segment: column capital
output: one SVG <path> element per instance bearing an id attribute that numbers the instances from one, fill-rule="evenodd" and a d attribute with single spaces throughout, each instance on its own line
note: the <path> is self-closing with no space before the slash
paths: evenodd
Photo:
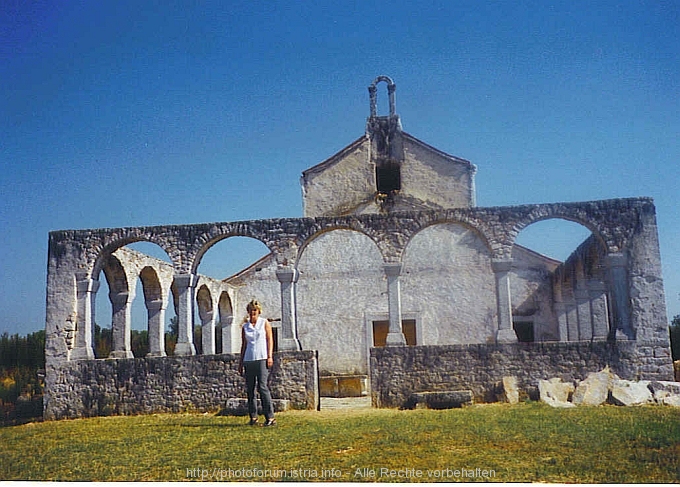
<path id="1" fill-rule="evenodd" d="M 587 282 L 587 288 L 591 291 L 602 292 L 606 290 L 606 286 L 604 282 L 599 279 L 589 279 Z"/>
<path id="2" fill-rule="evenodd" d="M 511 270 L 514 260 L 512 259 L 492 259 L 491 263 L 492 269 L 495 273 L 502 272 L 507 272 Z"/>
<path id="3" fill-rule="evenodd" d="M 401 273 L 402 268 L 402 264 L 400 263 L 387 263 L 383 265 L 384 270 L 387 276 L 399 276 Z"/>
<path id="4" fill-rule="evenodd" d="M 178 274 L 174 276 L 174 281 L 176 286 L 184 288 L 191 287 L 195 285 L 198 277 L 194 274 Z"/>
<path id="5" fill-rule="evenodd" d="M 128 303 L 128 301 L 130 294 L 127 292 L 120 292 L 116 293 L 109 293 L 110 300 L 114 304 L 120 305 L 124 305 Z"/>
<path id="6" fill-rule="evenodd" d="M 291 267 L 279 267 L 276 271 L 277 278 L 280 283 L 284 283 L 297 282 L 299 277 L 299 272 L 295 269 Z"/>
<path id="7" fill-rule="evenodd" d="M 627 266 L 627 254 L 616 252 L 618 253 L 610 253 L 606 255 L 604 260 L 605 264 L 608 268 L 623 267 Z"/>
<path id="8" fill-rule="evenodd" d="M 165 304 L 163 300 L 161 299 L 154 299 L 156 300 L 152 300 L 145 302 L 146 306 L 149 311 L 159 311 L 163 309 L 165 309 Z"/>
<path id="9" fill-rule="evenodd" d="M 79 278 L 76 282 L 76 288 L 78 293 L 86 293 L 90 292 L 93 293 L 97 292 L 100 286 L 99 280 L 86 278 L 81 280 Z"/>

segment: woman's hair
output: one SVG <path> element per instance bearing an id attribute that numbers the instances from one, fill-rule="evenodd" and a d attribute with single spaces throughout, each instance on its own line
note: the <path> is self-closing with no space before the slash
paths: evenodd
<path id="1" fill-rule="evenodd" d="M 247 305 L 246 310 L 247 308 L 247 312 L 249 312 L 256 309 L 261 313 L 262 311 L 262 307 L 258 300 L 252 299 Z"/>

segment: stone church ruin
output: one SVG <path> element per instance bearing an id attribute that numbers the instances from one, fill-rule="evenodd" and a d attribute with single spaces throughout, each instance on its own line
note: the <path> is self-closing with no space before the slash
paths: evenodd
<path id="1" fill-rule="evenodd" d="M 370 111 L 364 134 L 334 155 L 301 174 L 304 217 L 179 225 L 54 231 L 49 234 L 47 287 L 45 417 L 50 419 L 113 414 L 217 410 L 246 391 L 237 372 L 240 330 L 246 303 L 255 296 L 275 321 L 276 351 L 271 385 L 280 408 L 318 409 L 321 396 L 371 395 L 373 407 L 402 407 L 413 394 L 466 390 L 478 401 L 495 400 L 502 377 L 515 376 L 522 391 L 537 390 L 539 381 L 555 377 L 574 381 L 607 367 L 625 380 L 674 380 L 654 205 L 650 197 L 481 208 L 475 205 L 475 164 L 440 151 L 404 131 L 396 111 L 395 83 L 381 75 L 369 87 Z M 545 219 L 562 219 L 580 224 L 592 233 L 563 263 L 516 244 L 516 236 L 529 225 Z M 227 279 L 214 279 L 196 273 L 203 256 L 215 243 L 231 237 L 249 237 L 263 243 L 270 253 Z M 95 309 L 101 278 L 107 281 L 111 306 L 112 349 L 108 358 L 94 357 Z M 148 355 L 134 358 L 131 346 L 131 302 L 142 297 L 147 311 Z M 164 347 L 169 309 L 177 316 L 177 343 L 171 356 Z M 126 247 L 134 242 L 151 242 L 164 250 L 168 263 Z M 387 87 L 389 114 L 377 114 L 378 87 Z M 194 328 L 201 329 L 200 348 L 195 341 Z"/>

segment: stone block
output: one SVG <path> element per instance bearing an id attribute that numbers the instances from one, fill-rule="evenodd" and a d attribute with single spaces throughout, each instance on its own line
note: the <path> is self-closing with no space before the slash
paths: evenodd
<path id="1" fill-rule="evenodd" d="M 662 381 L 652 381 L 648 383 L 648 388 L 651 392 L 655 401 L 660 404 L 666 404 L 667 400 L 673 402 L 673 399 L 668 399 L 674 397 L 680 397 L 680 382 Z"/>
<path id="2" fill-rule="evenodd" d="M 575 405 L 597 406 L 603 404 L 607 401 L 611 383 L 619 377 L 609 371 L 608 366 L 601 371 L 589 374 L 586 379 L 578 383 L 574 392 L 572 400 Z"/>
<path id="3" fill-rule="evenodd" d="M 502 380 L 504 393 L 506 401 L 511 404 L 517 404 L 519 401 L 519 392 L 517 380 L 516 376 L 505 376 Z"/>
<path id="4" fill-rule="evenodd" d="M 339 397 L 339 386 L 337 377 L 319 377 L 320 396 L 325 397 Z"/>
<path id="5" fill-rule="evenodd" d="M 445 391 L 427 392 L 413 393 L 408 402 L 410 409 L 416 408 L 419 409 L 423 408 L 432 409 L 445 409 L 458 408 L 473 404 L 473 392 L 469 390 L 462 390 L 460 391 Z"/>
<path id="6" fill-rule="evenodd" d="M 680 395 L 671 395 L 664 397 L 662 400 L 662 404 L 669 406 L 678 407 L 680 408 Z"/>
<path id="7" fill-rule="evenodd" d="M 340 377 L 338 381 L 338 387 L 339 397 L 359 397 L 367 395 L 367 376 L 348 376 L 344 377 Z"/>
<path id="8" fill-rule="evenodd" d="M 319 378 L 320 382 L 320 395 L 324 397 L 359 397 L 367 395 L 367 376 L 363 375 L 340 375 L 336 376 L 323 376 Z"/>
<path id="9" fill-rule="evenodd" d="M 553 378 L 549 380 L 539 380 L 539 390 L 540 400 L 553 407 L 562 407 L 566 408 L 575 406 L 569 402 L 569 395 L 574 392 L 574 385 L 570 383 L 565 383 L 559 378 Z"/>
<path id="10" fill-rule="evenodd" d="M 611 386 L 611 397 L 614 404 L 625 406 L 633 406 L 653 403 L 654 399 L 652 393 L 648 387 L 649 381 L 644 381 L 636 382 L 618 379 L 620 380 L 613 380 Z"/>

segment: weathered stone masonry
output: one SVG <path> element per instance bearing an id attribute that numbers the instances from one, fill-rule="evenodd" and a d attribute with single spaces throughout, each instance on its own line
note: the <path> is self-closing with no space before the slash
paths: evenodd
<path id="1" fill-rule="evenodd" d="M 46 409 L 46 419 L 170 412 L 213 412 L 221 409 L 228 399 L 241 397 L 243 393 L 243 380 L 237 372 L 239 358 L 237 354 L 203 355 L 187 357 L 151 357 L 132 359 L 72 361 L 59 366 L 55 382 L 51 384 L 50 406 Z M 280 398 L 286 398 L 294 409 L 317 409 L 319 405 L 316 354 L 312 351 L 278 352 L 275 365 L 271 371 L 273 396 Z"/>
<path id="2" fill-rule="evenodd" d="M 640 372 L 640 365 L 644 360 L 636 350 L 635 343 L 630 341 L 600 342 L 559 342 L 526 344 L 522 343 L 489 345 L 483 344 L 438 346 L 373 348 L 371 352 L 371 367 L 372 403 L 378 407 L 405 407 L 414 392 L 469 390 L 473 392 L 475 402 L 494 402 L 502 399 L 502 378 L 508 376 L 517 377 L 519 389 L 528 397 L 537 399 L 538 380 L 558 377 L 567 382 L 585 379 L 588 374 L 608 366 L 622 378 L 634 379 L 652 376 Z"/>
<path id="3" fill-rule="evenodd" d="M 626 347 L 632 347 L 625 360 L 628 372 L 620 375 L 640 378 L 673 380 L 665 316 L 647 306 L 658 302 L 659 293 L 663 294 L 656 236 L 654 207 L 651 199 L 639 198 L 577 203 L 526 205 L 511 207 L 462 209 L 380 215 L 262 220 L 241 222 L 56 232 L 50 233 L 48 287 L 46 417 L 61 417 L 66 414 L 62 405 L 85 391 L 78 379 L 83 372 L 73 372 L 80 367 L 103 367 L 91 363 L 92 316 L 89 312 L 94 298 L 91 291 L 98 283 L 90 277 L 98 274 L 106 258 L 120 247 L 136 241 L 151 241 L 164 248 L 174 263 L 176 284 L 179 280 L 177 295 L 191 306 L 193 274 L 203 253 L 218 240 L 236 235 L 257 238 L 271 249 L 279 265 L 281 275 L 294 274 L 296 258 L 307 242 L 322 233 L 333 229 L 348 228 L 364 233 L 375 241 L 384 258 L 387 272 L 394 278 L 401 253 L 409 238 L 424 227 L 445 221 L 460 222 L 476 230 L 488 244 L 496 262 L 507 262 L 517 233 L 532 222 L 551 217 L 559 217 L 579 222 L 591 229 L 607 251 L 606 262 L 615 261 L 606 268 L 612 283 L 612 311 L 618 322 L 609 339 L 626 339 Z M 295 314 L 289 280 L 281 279 L 282 293 L 282 343 L 295 346 Z M 376 393 L 388 384 L 379 371 L 385 354 L 403 350 L 407 355 L 420 348 L 372 351 L 371 389 Z M 178 347 L 178 355 L 191 349 L 191 314 L 183 314 L 180 300 L 180 340 L 186 348 Z M 67 346 L 64 324 L 73 320 L 74 312 L 78 322 L 73 350 Z M 511 317 L 500 314 L 498 324 L 499 343 L 503 341 L 503 330 L 510 330 Z M 469 375 L 456 368 L 463 382 L 478 383 L 474 373 Z M 499 309 L 510 309 L 501 301 L 509 299 L 508 292 L 498 290 Z M 596 370 L 603 361 L 599 359 L 584 366 L 584 370 Z M 390 332 L 401 333 L 400 323 L 390 320 Z M 69 382 L 71 396 L 58 386 Z M 153 358 L 180 363 L 182 358 Z M 90 414 L 97 409 L 83 407 L 82 414 Z M 399 311 L 391 300 L 389 309 L 398 315 Z M 390 401 L 376 399 L 376 405 L 389 405 Z M 391 363 L 388 368 L 397 374 L 398 364 Z M 630 248 L 644 248 L 645 252 L 631 253 Z M 195 379 L 200 382 L 206 374 L 196 374 Z M 193 406 L 200 410 L 202 402 L 198 399 Z M 148 382 L 150 394 L 157 389 Z M 502 275 L 499 279 L 499 288 L 504 285 Z M 118 406 L 118 411 L 129 411 L 123 406 Z M 82 410 L 74 406 L 69 411 Z M 145 390 L 144 381 L 139 386 Z"/>
<path id="4" fill-rule="evenodd" d="M 623 379 L 673 380 L 673 375 L 654 205 L 650 197 L 486 208 L 475 207 L 474 164 L 447 154 L 402 131 L 395 103 L 395 83 L 381 75 L 369 87 L 370 111 L 365 134 L 328 159 L 302 173 L 304 217 L 182 225 L 58 231 L 50 232 L 47 285 L 45 417 L 52 418 L 183 410 L 216 410 L 228 399 L 244 396 L 244 387 L 236 372 L 240 317 L 248 299 L 256 295 L 265 305 L 268 317 L 276 317 L 278 346 L 272 380 L 274 398 L 288 400 L 294 408 L 315 409 L 319 404 L 319 377 L 368 376 L 374 406 L 399 407 L 411 393 L 464 389 L 474 391 L 477 400 L 490 400 L 503 376 L 516 376 L 525 392 L 534 390 L 538 380 L 558 376 L 568 380 L 580 379 L 608 364 Z M 516 236 L 530 224 L 555 217 L 584 225 L 592 234 L 563 264 L 515 244 Z M 196 274 L 202 257 L 217 242 L 235 235 L 260 240 L 272 253 L 235 276 L 221 281 Z M 110 358 L 95 360 L 93 346 L 95 303 L 102 273 L 108 283 L 113 344 Z M 141 291 L 148 312 L 149 356 L 134 358 L 130 345 L 131 303 Z M 178 341 L 172 357 L 165 356 L 165 313 L 172 304 L 178 320 Z M 169 264 L 124 247 L 141 241 L 155 243 L 169 255 Z M 376 99 L 379 82 L 388 87 L 389 115 L 378 117 Z M 201 325 L 203 356 L 196 356 L 194 325 Z M 517 343 L 520 327 L 529 330 L 529 343 Z M 404 320 L 409 321 L 411 346 L 407 346 Z M 376 347 L 379 325 L 386 347 Z M 216 338 L 221 332 L 222 350 L 216 350 Z"/>

